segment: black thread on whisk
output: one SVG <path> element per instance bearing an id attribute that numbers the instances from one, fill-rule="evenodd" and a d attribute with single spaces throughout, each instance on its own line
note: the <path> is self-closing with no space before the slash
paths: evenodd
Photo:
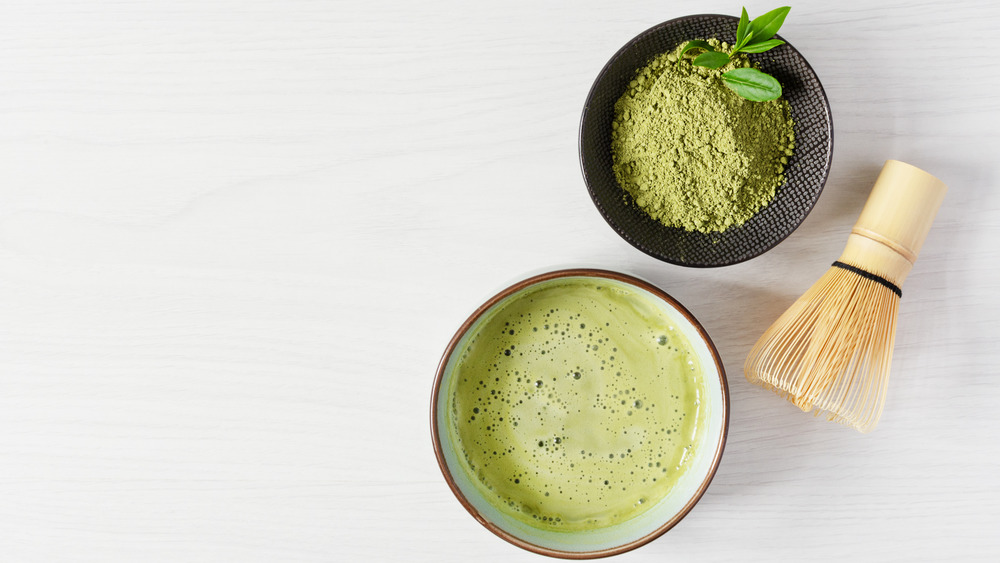
<path id="1" fill-rule="evenodd" d="M 835 261 L 832 266 L 841 268 L 850 271 L 867 279 L 871 280 L 880 284 L 894 292 L 897 296 L 901 298 L 901 289 L 896 285 L 884 278 L 861 269 L 839 261 Z"/>

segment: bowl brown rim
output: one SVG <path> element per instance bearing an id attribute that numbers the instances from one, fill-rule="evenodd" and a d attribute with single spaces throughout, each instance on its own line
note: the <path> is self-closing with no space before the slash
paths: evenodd
<path id="1" fill-rule="evenodd" d="M 502 539 L 518 547 L 542 555 L 567 559 L 593 559 L 616 555 L 632 550 L 648 543 L 670 530 L 687 515 L 702 497 L 716 474 L 724 451 L 728 433 L 730 404 L 728 382 L 722 360 L 714 343 L 700 322 L 682 305 L 666 292 L 650 283 L 628 274 L 603 269 L 573 268 L 552 271 L 532 276 L 503 289 L 475 310 L 461 326 L 449 342 L 437 368 L 431 397 L 430 414 L 432 440 L 437 462 L 450 489 L 465 509 L 483 526 Z M 444 458 L 437 420 L 437 407 L 445 369 L 460 340 L 485 312 L 504 299 L 533 285 L 547 281 L 566 277 L 588 277 L 610 279 L 641 288 L 664 300 L 692 324 L 711 352 L 718 371 L 722 394 L 723 426 L 710 467 L 698 488 L 686 504 L 667 521 L 647 535 L 622 545 L 594 551 L 576 552 L 558 550 L 534 544 L 519 538 L 495 525 L 477 511 L 459 489 Z"/>

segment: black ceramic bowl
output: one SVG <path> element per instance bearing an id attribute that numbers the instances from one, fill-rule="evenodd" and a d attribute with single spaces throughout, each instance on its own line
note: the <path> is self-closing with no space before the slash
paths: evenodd
<path id="1" fill-rule="evenodd" d="M 683 42 L 693 39 L 715 37 L 730 44 L 734 43 L 739 18 L 720 15 L 693 15 L 668 21 L 643 32 L 619 50 L 600 72 L 587 98 L 581 121 L 579 144 L 582 171 L 590 194 L 599 211 L 615 231 L 631 244 L 649 255 L 673 264 L 697 267 L 729 266 L 755 257 L 776 246 L 800 225 L 816 203 L 827 179 L 833 153 L 833 130 L 830 106 L 821 84 L 812 68 L 797 50 L 787 43 L 764 53 L 748 56 L 781 82 L 793 118 L 796 148 L 786 168 L 786 182 L 777 188 L 774 200 L 743 225 L 719 233 L 705 234 L 666 226 L 651 218 L 635 204 L 618 183 L 612 170 L 611 131 L 615 104 L 637 72 L 658 55 L 671 51 Z"/>

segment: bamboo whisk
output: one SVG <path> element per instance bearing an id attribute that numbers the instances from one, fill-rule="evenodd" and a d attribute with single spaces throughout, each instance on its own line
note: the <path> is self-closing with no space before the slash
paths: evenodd
<path id="1" fill-rule="evenodd" d="M 767 329 L 749 354 L 744 369 L 747 380 L 773 390 L 807 412 L 815 408 L 832 420 L 851 426 L 862 432 L 869 432 L 875 427 L 883 410 L 893 348 L 900 288 L 915 261 L 947 189 L 941 181 L 916 167 L 890 159 L 885 163 L 859 219 L 850 234 L 843 254 L 818 281 Z"/>

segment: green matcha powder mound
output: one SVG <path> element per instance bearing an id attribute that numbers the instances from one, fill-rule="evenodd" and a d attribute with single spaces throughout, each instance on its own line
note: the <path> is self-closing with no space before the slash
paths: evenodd
<path id="1" fill-rule="evenodd" d="M 704 233 L 719 232 L 746 222 L 773 199 L 777 187 L 784 183 L 784 169 L 794 149 L 793 124 L 788 103 L 783 99 L 764 102 L 750 101 L 739 96 L 723 84 L 721 76 L 727 70 L 752 66 L 744 55 L 738 54 L 725 66 L 715 69 L 691 65 L 690 59 L 678 56 L 683 45 L 673 52 L 661 55 L 639 71 L 615 106 L 615 116 L 612 126 L 613 171 L 619 183 L 641 209 L 665 225 Z M 730 46 L 713 39 L 708 42 L 727 51 Z"/>

